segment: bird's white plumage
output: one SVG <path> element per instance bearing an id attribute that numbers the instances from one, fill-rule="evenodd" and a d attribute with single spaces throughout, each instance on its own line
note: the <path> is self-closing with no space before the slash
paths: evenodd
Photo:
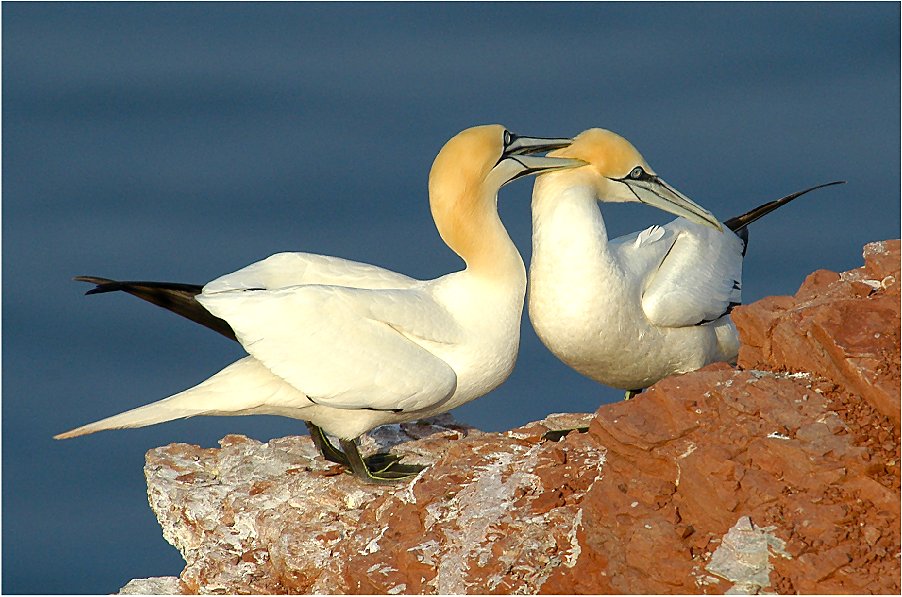
<path id="1" fill-rule="evenodd" d="M 338 285 L 360 288 L 392 288 L 397 289 L 414 287 L 421 282 L 405 275 L 370 264 L 353 261 L 337 257 L 303 252 L 285 252 L 276 254 L 231 273 L 222 276 L 204 285 L 204 294 L 209 295 L 227 291 L 249 289 L 268 289 L 272 290 L 309 284 Z"/>
<path id="2" fill-rule="evenodd" d="M 729 230 L 723 232 L 682 219 L 678 219 L 656 229 L 663 231 L 655 242 L 642 244 L 611 242 L 611 250 L 618 252 L 620 262 L 647 263 L 646 285 L 642 295 L 642 309 L 651 324 L 668 327 L 685 327 L 717 319 L 727 311 L 730 303 L 739 304 L 741 300 L 742 241 Z"/>
<path id="3" fill-rule="evenodd" d="M 141 427 L 167 421 L 203 415 L 217 415 L 222 416 L 260 414 L 284 415 L 310 408 L 314 406 L 304 395 L 279 378 L 275 376 L 257 360 L 248 356 L 228 366 L 198 385 L 164 399 L 83 426 L 59 436 L 63 438 L 87 434 L 108 429 Z"/>
<path id="4" fill-rule="evenodd" d="M 430 202 L 436 226 L 446 243 L 467 263 L 467 269 L 423 282 L 372 265 L 307 253 L 280 253 L 208 283 L 195 298 L 207 311 L 226 322 L 249 355 L 199 385 L 168 398 L 58 435 L 61 439 L 105 429 L 142 426 L 197 415 L 275 414 L 307 420 L 333 435 L 350 440 L 379 425 L 402 422 L 444 412 L 491 391 L 508 377 L 516 359 L 526 282 L 525 265 L 497 215 L 497 191 L 508 181 L 523 175 L 582 165 L 576 160 L 536 157 L 528 154 L 566 145 L 570 139 L 539 139 L 512 135 L 498 124 L 464 130 L 440 150 L 429 176 Z"/>
<path id="5" fill-rule="evenodd" d="M 578 136 L 571 147 L 555 153 L 589 161 L 591 166 L 547 175 L 536 181 L 533 196 L 533 252 L 530 267 L 529 315 L 538 336 L 557 357 L 583 374 L 602 383 L 627 390 L 641 389 L 671 374 L 691 371 L 714 361 L 734 360 L 738 351 L 738 335 L 727 313 L 731 303 L 739 303 L 743 244 L 735 234 L 679 218 L 663 226 L 655 226 L 609 241 L 598 203 L 619 192 L 618 201 L 627 201 L 620 179 L 637 166 L 647 166 L 641 156 L 622 139 L 608 132 L 591 137 Z M 599 146 L 590 146 L 596 139 L 612 145 L 623 163 L 619 172 Z M 681 203 L 702 214 L 708 214 L 679 195 Z"/>
<path id="6" fill-rule="evenodd" d="M 229 322 L 245 349 L 273 373 L 307 395 L 315 403 L 340 409 L 419 410 L 447 400 L 456 387 L 456 373 L 447 363 L 417 342 L 455 343 L 462 339 L 458 324 L 426 291 L 415 289 L 366 289 L 319 285 L 302 285 L 270 290 L 233 291 L 198 295 L 198 301 L 213 314 Z"/>

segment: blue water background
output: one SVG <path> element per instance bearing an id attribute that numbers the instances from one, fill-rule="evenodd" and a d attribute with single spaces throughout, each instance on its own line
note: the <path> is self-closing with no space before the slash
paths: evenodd
<path id="1" fill-rule="evenodd" d="M 70 281 L 74 274 L 201 283 L 282 250 L 301 250 L 344 256 L 428 279 L 462 267 L 433 229 L 426 198 L 426 178 L 432 159 L 447 137 L 470 125 L 499 122 L 518 133 L 545 136 L 572 135 L 595 125 L 612 129 L 629 138 L 667 181 L 724 219 L 801 187 L 841 178 L 849 184 L 805 197 L 754 225 L 744 272 L 744 300 L 795 292 L 806 274 L 818 268 L 843 270 L 859 266 L 864 242 L 899 236 L 900 126 L 899 3 L 773 4 L 141 4 L 5 4 L 3 10 L 2 235 L 2 489 L 3 593 L 109 593 L 134 577 L 178 574 L 184 563 L 166 542 L 147 504 L 142 467 L 146 450 L 175 441 L 212 446 L 226 433 L 243 433 L 260 440 L 303 432 L 299 422 L 272 417 L 203 418 L 55 443 L 52 434 L 158 399 L 193 385 L 243 354 L 236 344 L 129 296 L 82 297 L 86 285 Z M 511 379 L 495 392 L 454 412 L 457 419 L 487 430 L 504 430 L 561 411 L 592 411 L 622 394 L 582 378 L 549 355 L 524 319 L 521 357 Z M 529 181 L 518 181 L 501 192 L 501 216 L 528 263 L 530 251 Z M 621 234 L 671 219 L 643 206 L 605 206 L 611 233 Z"/>

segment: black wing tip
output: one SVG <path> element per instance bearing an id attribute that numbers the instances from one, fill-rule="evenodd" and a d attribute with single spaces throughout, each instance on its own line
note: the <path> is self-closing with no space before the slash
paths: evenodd
<path id="1" fill-rule="evenodd" d="M 810 187 L 803 190 L 792 193 L 779 199 L 768 202 L 757 207 L 743 214 L 724 221 L 723 224 L 735 233 L 739 234 L 739 231 L 775 210 L 791 202 L 801 196 L 816 190 L 835 185 L 846 184 L 846 180 L 838 180 Z M 742 240 L 747 242 L 747 238 Z"/>
<path id="2" fill-rule="evenodd" d="M 72 280 L 94 284 L 97 287 L 88 291 L 85 294 L 93 294 L 120 291 L 131 292 L 135 290 L 144 290 L 151 291 L 158 290 L 184 292 L 195 295 L 202 292 L 202 285 L 164 282 L 134 281 L 119 281 L 105 278 L 90 276 L 75 276 Z"/>
<path id="3" fill-rule="evenodd" d="M 811 188 L 810 190 L 813 190 L 831 186 L 843 184 L 847 184 L 847 180 L 837 180 L 831 182 L 825 183 Z"/>
<path id="4" fill-rule="evenodd" d="M 73 278 L 74 281 L 78 281 L 97 284 L 112 282 L 113 280 L 108 279 L 99 277 L 91 276 L 86 276 L 81 275 L 75 276 Z"/>
<path id="5" fill-rule="evenodd" d="M 114 280 L 99 277 L 89 276 L 77 276 L 73 277 L 74 281 L 84 282 L 97 285 L 96 287 L 85 292 L 85 295 L 89 295 L 96 294 L 118 290 L 121 284 Z"/>

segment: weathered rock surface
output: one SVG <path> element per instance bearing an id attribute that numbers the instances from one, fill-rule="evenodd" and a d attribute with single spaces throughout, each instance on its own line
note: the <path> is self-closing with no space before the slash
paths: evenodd
<path id="1" fill-rule="evenodd" d="M 181 594 L 182 587 L 178 578 L 172 577 L 151 577 L 131 580 L 119 591 L 118 595 L 170 595 Z"/>
<path id="2" fill-rule="evenodd" d="M 741 368 L 804 371 L 833 380 L 846 391 L 862 398 L 876 410 L 893 421 L 897 429 L 900 423 L 899 392 L 899 313 L 900 291 L 899 240 L 870 243 L 864 247 L 864 267 L 839 274 L 826 270 L 818 270 L 807 277 L 795 297 L 768 297 L 750 306 L 737 308 L 732 318 L 743 334 L 738 364 Z"/>
<path id="3" fill-rule="evenodd" d="M 504 433 L 486 433 L 454 423 L 451 417 L 376 431 L 364 441 L 364 451 L 392 446 L 409 461 L 433 465 L 411 482 L 395 487 L 365 486 L 319 458 L 308 437 L 287 437 L 264 444 L 241 436 L 226 436 L 217 450 L 177 443 L 148 452 L 146 470 L 150 503 L 161 522 L 165 538 L 182 552 L 187 564 L 179 579 L 150 579 L 161 591 L 193 593 L 755 593 L 900 593 L 899 399 L 900 395 L 900 250 L 898 240 L 866 245 L 864 267 L 840 274 L 820 270 L 809 276 L 795 297 L 770 297 L 733 312 L 743 343 L 737 368 L 722 364 L 660 382 L 631 401 L 603 406 L 593 415 L 559 415 Z M 589 423 L 589 433 L 571 433 L 557 443 L 543 439 L 545 431 Z"/>

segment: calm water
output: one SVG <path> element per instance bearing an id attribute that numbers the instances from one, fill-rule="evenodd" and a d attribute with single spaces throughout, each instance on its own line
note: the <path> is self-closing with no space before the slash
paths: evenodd
<path id="1" fill-rule="evenodd" d="M 3 4 L 3 591 L 9 593 L 112 593 L 132 577 L 179 574 L 183 564 L 176 550 L 166 543 L 147 504 L 142 469 L 144 451 L 176 440 L 210 446 L 226 433 L 243 433 L 262 440 L 303 431 L 299 422 L 271 417 L 199 419 L 54 443 L 51 435 L 191 387 L 243 353 L 219 336 L 126 296 L 82 297 L 85 285 L 70 281 L 77 274 L 201 283 L 281 250 L 305 250 L 364 260 L 426 279 L 460 268 L 460 261 L 442 245 L 431 223 L 424 187 L 432 157 L 447 138 L 466 126 L 497 121 L 524 135 L 570 135 L 592 126 L 608 127 L 629 137 L 663 178 L 723 218 L 802 187 L 843 177 L 850 184 L 811 195 L 753 225 L 744 281 L 745 301 L 796 290 L 806 273 L 818 268 L 841 270 L 859 266 L 862 243 L 899 236 L 899 4 L 710 5 L 600 4 L 391 5 L 255 4 Z M 590 411 L 622 394 L 579 377 L 548 354 L 524 321 L 521 358 L 510 381 L 490 395 L 454 412 L 459 419 L 487 430 L 505 430 L 558 411 Z M 530 182 L 520 181 L 502 192 L 502 218 L 528 261 Z M 616 206 L 604 212 L 615 234 L 668 221 L 669 217 L 641 206 Z"/>

